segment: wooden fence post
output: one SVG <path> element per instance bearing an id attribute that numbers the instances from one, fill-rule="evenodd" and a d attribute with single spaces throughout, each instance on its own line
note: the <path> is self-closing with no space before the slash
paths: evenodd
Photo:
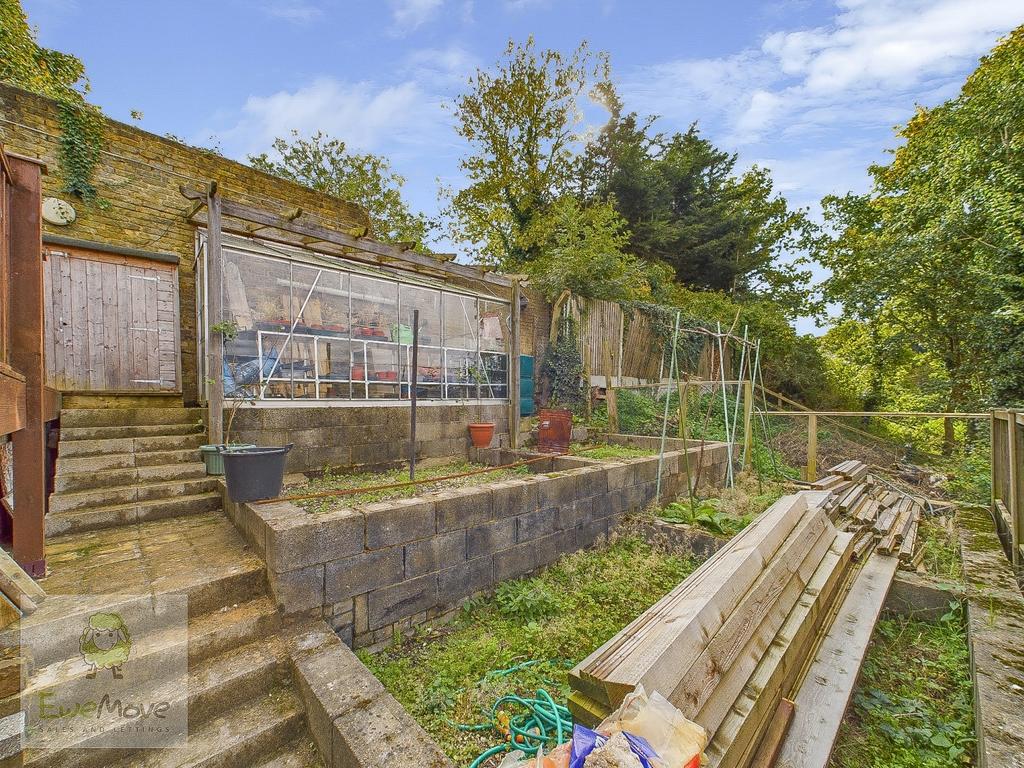
<path id="1" fill-rule="evenodd" d="M 207 309 L 207 377 L 209 381 L 208 400 L 208 438 L 211 445 L 223 444 L 223 383 L 224 338 L 222 333 L 208 331 L 215 325 L 223 321 L 222 302 L 222 286 L 223 264 L 222 260 L 221 203 L 216 182 L 210 182 L 207 198 L 208 218 L 206 253 Z"/>
<path id="2" fill-rule="evenodd" d="M 1010 410 L 1007 414 L 1008 493 L 1009 498 L 1005 500 L 1009 512 L 1010 522 L 1011 561 L 1015 569 L 1020 566 L 1020 548 L 1022 539 L 1021 500 L 1021 491 L 1020 484 L 1023 479 L 1019 464 L 1024 457 L 1021 453 L 1019 443 L 1022 431 L 1017 422 L 1017 412 Z"/>
<path id="3" fill-rule="evenodd" d="M 811 412 L 807 417 L 807 449 L 806 472 L 806 481 L 811 482 L 816 481 L 817 447 L 817 415 Z"/>
<path id="4" fill-rule="evenodd" d="M 617 434 L 620 428 L 617 410 L 617 389 L 609 384 L 606 389 L 606 398 L 608 421 L 608 430 L 613 434 Z"/>
<path id="5" fill-rule="evenodd" d="M 753 390 L 753 384 L 751 380 L 745 380 L 743 383 L 743 421 L 744 425 L 743 442 L 743 454 L 744 460 L 743 469 L 750 469 L 752 466 L 752 430 Z"/>
<path id="6" fill-rule="evenodd" d="M 509 394 L 510 400 L 509 423 L 509 442 L 511 448 L 518 449 L 520 437 L 521 405 L 521 341 L 520 337 L 521 327 L 521 311 L 520 307 L 521 291 L 521 285 L 518 279 L 513 279 L 511 293 L 509 368 Z"/>

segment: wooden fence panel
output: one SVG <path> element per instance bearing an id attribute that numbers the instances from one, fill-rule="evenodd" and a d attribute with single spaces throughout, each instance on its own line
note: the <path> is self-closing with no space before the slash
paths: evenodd
<path id="1" fill-rule="evenodd" d="M 992 438 L 991 457 L 992 512 L 1005 549 L 1016 569 L 1024 565 L 1024 493 L 1024 419 L 1024 413 L 1013 411 L 994 411 L 992 416 L 991 433 Z"/>
<path id="2" fill-rule="evenodd" d="M 51 249 L 45 283 L 45 350 L 47 358 L 47 386 L 66 391 L 178 390 L 180 386 L 178 279 L 176 266 L 91 252 Z"/>

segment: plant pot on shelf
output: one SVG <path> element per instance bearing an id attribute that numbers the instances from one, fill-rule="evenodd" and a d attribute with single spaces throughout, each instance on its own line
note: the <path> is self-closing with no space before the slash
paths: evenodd
<path id="1" fill-rule="evenodd" d="M 293 446 L 289 444 L 281 447 L 244 447 L 228 446 L 220 451 L 223 462 L 228 494 L 231 500 L 237 503 L 276 498 L 281 494 L 287 454 Z"/>
<path id="2" fill-rule="evenodd" d="M 494 437 L 495 423 L 470 423 L 468 427 L 472 444 L 475 448 L 485 448 L 489 447 Z"/>
<path id="3" fill-rule="evenodd" d="M 224 475 L 224 466 L 220 451 L 225 448 L 252 448 L 257 447 L 253 444 L 234 444 L 229 446 L 222 444 L 216 445 L 210 444 L 200 446 L 201 454 L 206 467 L 207 475 Z"/>

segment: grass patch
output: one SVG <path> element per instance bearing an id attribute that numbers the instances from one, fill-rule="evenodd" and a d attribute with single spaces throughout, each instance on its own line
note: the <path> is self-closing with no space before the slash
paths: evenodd
<path id="1" fill-rule="evenodd" d="M 634 458 L 648 457 L 657 454 L 657 452 L 626 445 L 598 444 L 591 445 L 573 444 L 570 448 L 570 454 L 581 457 L 604 460 L 609 459 Z"/>
<path id="2" fill-rule="evenodd" d="M 919 545 L 924 551 L 922 564 L 928 573 L 940 579 L 959 582 L 963 580 L 963 568 L 956 536 L 937 518 L 924 518 L 919 522 L 918 535 Z M 954 516 L 953 524 L 956 531 L 956 520 Z"/>
<path id="3" fill-rule="evenodd" d="M 486 465 L 472 463 L 464 461 L 449 461 L 439 465 L 417 468 L 416 479 L 429 481 L 433 478 L 438 478 L 436 482 L 425 482 L 417 485 L 394 488 L 374 489 L 380 486 L 408 481 L 408 468 L 401 468 L 385 472 L 340 474 L 326 470 L 320 477 L 312 478 L 304 483 L 288 486 L 284 495 L 298 495 L 334 490 L 368 488 L 373 489 L 365 492 L 297 501 L 298 505 L 313 513 L 321 513 L 333 508 L 356 506 L 392 499 L 412 497 L 448 489 L 486 484 L 531 474 L 528 466 L 501 469 L 443 481 L 439 478 L 484 469 Z"/>
<path id="4" fill-rule="evenodd" d="M 719 536 L 730 537 L 742 530 L 759 514 L 780 498 L 785 493 L 781 484 L 762 480 L 752 473 L 739 473 L 733 488 L 723 489 L 718 497 L 700 500 L 696 499 L 692 508 L 689 499 L 682 497 L 677 501 L 666 506 L 657 512 L 658 516 L 667 522 L 682 523 L 697 527 Z"/>
<path id="5" fill-rule="evenodd" d="M 421 631 L 402 645 L 374 654 L 359 652 L 360 658 L 458 765 L 465 765 L 500 738 L 494 730 L 469 732 L 457 730 L 452 723 L 479 724 L 489 722 L 491 705 L 502 695 L 513 693 L 532 697 L 538 688 L 546 688 L 557 701 L 564 703 L 569 693 L 566 672 L 649 607 L 696 568 L 696 559 L 657 551 L 636 535 L 624 535 L 601 547 L 568 555 L 539 575 L 502 584 L 493 597 L 469 603 L 450 625 Z M 536 662 L 507 673 L 501 673 L 525 662 Z"/>
<path id="6" fill-rule="evenodd" d="M 972 765 L 974 752 L 973 703 L 967 644 L 960 609 L 956 607 L 937 624 L 904 619 L 883 619 L 878 623 L 850 709 L 847 713 L 830 764 L 834 768 L 946 768 L 959 765 Z"/>

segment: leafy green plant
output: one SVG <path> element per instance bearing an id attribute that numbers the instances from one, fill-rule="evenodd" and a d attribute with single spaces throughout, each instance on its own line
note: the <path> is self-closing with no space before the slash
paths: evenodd
<path id="1" fill-rule="evenodd" d="M 551 383 L 551 405 L 565 407 L 576 412 L 582 410 L 586 390 L 583 378 L 583 362 L 579 346 L 575 322 L 572 317 L 558 319 L 559 327 L 556 341 L 548 345 L 540 373 Z"/>
<path id="2" fill-rule="evenodd" d="M 551 616 L 558 608 L 557 597 L 543 581 L 536 579 L 525 579 L 501 584 L 496 591 L 495 596 L 499 611 L 508 618 L 524 622 L 531 622 Z"/>
<path id="3" fill-rule="evenodd" d="M 683 523 L 702 528 L 714 534 L 724 536 L 732 536 L 744 529 L 752 522 L 754 515 L 748 514 L 738 517 L 727 514 L 719 509 L 720 500 L 710 499 L 701 502 L 692 509 L 687 503 L 678 502 L 667 505 L 657 514 L 660 518 L 669 522 Z"/>

